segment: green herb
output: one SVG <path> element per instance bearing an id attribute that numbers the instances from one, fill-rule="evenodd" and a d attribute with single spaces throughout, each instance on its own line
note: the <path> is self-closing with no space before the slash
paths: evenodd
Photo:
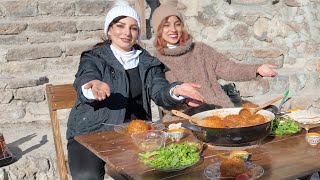
<path id="1" fill-rule="evenodd" d="M 275 118 L 275 119 L 273 123 L 272 132 L 272 133 L 276 135 L 282 135 L 293 134 L 298 132 L 302 129 L 301 128 L 296 122 L 289 118 L 284 118 L 279 117 Z"/>
<path id="2" fill-rule="evenodd" d="M 197 152 L 197 148 L 195 145 L 188 143 L 182 143 L 180 144 L 171 144 L 151 152 L 140 153 L 139 156 L 140 156 L 140 160 L 146 165 L 153 167 L 165 169 L 177 168 L 187 166 L 193 164 L 194 164 L 200 159 L 200 155 L 198 150 Z"/>

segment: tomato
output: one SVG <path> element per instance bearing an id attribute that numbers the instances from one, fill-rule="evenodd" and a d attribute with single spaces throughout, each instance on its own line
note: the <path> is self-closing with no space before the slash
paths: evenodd
<path id="1" fill-rule="evenodd" d="M 155 127 L 153 125 L 149 125 L 148 128 L 148 130 L 155 130 Z"/>

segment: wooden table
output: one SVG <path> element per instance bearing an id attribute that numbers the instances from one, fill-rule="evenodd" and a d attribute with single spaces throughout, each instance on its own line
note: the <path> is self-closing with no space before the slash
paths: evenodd
<path id="1" fill-rule="evenodd" d="M 209 146 L 205 148 L 202 154 L 203 159 L 195 165 L 182 171 L 170 172 L 163 172 L 152 169 L 139 162 L 138 155 L 139 151 L 133 143 L 128 135 L 124 135 L 113 131 L 103 132 L 77 136 L 75 139 L 90 150 L 95 154 L 106 162 L 107 168 L 107 173 L 116 180 L 123 179 L 167 179 L 184 180 L 205 179 L 204 170 L 208 165 L 221 161 L 221 158 L 216 155 L 217 152 L 228 154 L 228 151 L 217 150 Z M 314 146 L 310 146 L 305 140 L 305 131 L 303 131 L 297 135 L 278 138 L 272 137 L 267 137 L 259 147 L 248 149 L 246 150 L 252 153 L 252 162 L 263 167 L 265 172 L 260 179 L 280 180 L 281 179 L 291 179 L 300 178 L 311 174 L 320 171 L 320 145 Z M 189 132 L 187 139 L 195 139 L 191 132 Z M 319 131 L 320 127 L 315 129 L 311 131 Z"/>

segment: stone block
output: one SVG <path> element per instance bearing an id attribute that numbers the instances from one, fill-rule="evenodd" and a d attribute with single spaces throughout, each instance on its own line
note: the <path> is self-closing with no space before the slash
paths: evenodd
<path id="1" fill-rule="evenodd" d="M 305 88 L 308 78 L 306 74 L 302 74 L 302 73 L 300 74 L 294 74 L 290 76 L 289 75 L 290 81 L 290 86 L 289 90 L 291 95 L 298 95 L 301 91 L 304 87 Z"/>
<path id="2" fill-rule="evenodd" d="M 271 1 L 269 0 L 231 0 L 231 4 L 237 4 L 246 6 L 249 5 L 262 5 L 271 4 Z"/>
<path id="3" fill-rule="evenodd" d="M 15 0 L 11 1 L 2 1 L 1 4 L 5 11 L 4 11 L 8 17 L 33 17 L 37 15 L 37 8 L 38 4 L 36 0 L 22 0 L 24 1 L 19 0 Z"/>
<path id="4" fill-rule="evenodd" d="M 76 42 L 65 44 L 66 48 L 65 53 L 67 56 L 74 56 L 81 55 L 82 52 L 92 49 L 94 45 L 98 43 L 97 41 L 87 41 L 85 42 Z"/>
<path id="5" fill-rule="evenodd" d="M 18 119 L 20 119 L 24 117 L 26 113 L 25 111 L 25 107 L 21 105 L 13 104 L 15 103 L 12 103 L 8 104 L 0 104 L 0 117 L 1 123 L 17 123 Z"/>
<path id="6" fill-rule="evenodd" d="M 103 30 L 104 28 L 104 18 L 101 18 L 101 20 L 86 20 L 82 21 L 77 24 L 77 30 L 80 31 L 90 31 Z"/>
<path id="7" fill-rule="evenodd" d="M 71 72 L 67 74 L 50 74 L 48 75 L 48 79 L 50 79 L 50 83 L 55 84 L 64 84 L 73 83 L 75 79 L 75 73 L 77 72 Z"/>
<path id="8" fill-rule="evenodd" d="M 276 58 L 284 54 L 284 52 L 278 49 L 270 48 L 266 49 L 262 49 L 254 50 L 253 52 L 253 56 L 259 58 Z"/>
<path id="9" fill-rule="evenodd" d="M 56 171 L 54 168 L 54 163 L 53 165 L 54 160 L 51 159 L 50 156 L 40 156 L 33 154 L 34 155 L 29 155 L 25 157 L 24 156 L 19 158 L 19 161 L 12 165 L 10 165 L 10 171 L 6 172 L 10 177 L 15 177 L 11 179 L 32 179 L 32 177 L 38 177 L 35 179 L 39 179 L 44 180 L 44 179 L 49 180 L 59 179 L 55 173 Z M 26 148 L 26 150 L 32 149 L 32 152 L 36 149 L 40 148 L 42 146 L 46 143 L 48 143 L 47 135 L 45 135 L 41 141 L 41 138 L 39 143 L 39 141 L 32 145 L 29 144 Z M 25 138 L 32 139 L 34 138 L 38 135 L 31 132 Z M 18 147 L 22 146 L 20 143 Z M 54 145 L 50 147 L 54 148 Z M 23 144 L 26 142 L 22 143 Z"/>
<path id="10" fill-rule="evenodd" d="M 8 49 L 2 48 L 0 48 L 0 64 L 6 63 L 7 62 L 5 58 L 6 54 L 8 53 Z"/>
<path id="11" fill-rule="evenodd" d="M 255 96 L 264 94 L 268 92 L 269 92 L 270 87 L 269 82 L 266 78 L 264 79 L 262 79 L 254 81 L 236 82 L 236 86 L 240 92 L 240 95 L 243 96 Z"/>
<path id="12" fill-rule="evenodd" d="M 67 56 L 67 57 L 59 59 L 54 59 L 47 60 L 45 69 L 43 72 L 44 74 L 48 74 L 48 79 L 50 79 L 50 84 L 52 80 L 52 76 L 60 76 L 62 77 L 58 79 L 62 82 L 66 82 L 64 81 L 71 78 L 67 78 L 64 76 L 71 74 L 71 77 L 75 78 L 74 77 L 75 73 L 76 74 L 79 64 L 80 60 L 80 56 Z M 63 79 L 66 78 L 65 80 Z"/>
<path id="13" fill-rule="evenodd" d="M 75 33 L 77 32 L 76 23 L 75 21 L 50 21 L 46 22 L 34 22 L 30 23 L 29 28 L 39 32 L 50 32 L 61 31 L 67 33 Z"/>
<path id="14" fill-rule="evenodd" d="M 265 18 L 260 18 L 254 23 L 253 28 L 254 37 L 259 40 L 262 41 L 266 40 L 267 38 L 268 31 L 269 27 L 269 20 L 268 20 Z"/>
<path id="15" fill-rule="evenodd" d="M 287 6 L 292 7 L 298 7 L 302 6 L 301 2 L 303 1 L 297 0 L 284 0 L 284 2 Z"/>
<path id="16" fill-rule="evenodd" d="M 284 63 L 284 56 L 282 55 L 278 56 L 280 57 L 272 58 L 262 58 L 248 57 L 246 60 L 247 63 L 256 64 L 272 64 L 276 65 L 280 68 L 283 67 Z"/>
<path id="17" fill-rule="evenodd" d="M 6 88 L 9 89 L 16 89 L 20 88 L 31 87 L 35 86 L 42 85 L 49 82 L 49 79 L 46 77 L 22 77 L 20 78 L 15 78 L 7 79 L 7 84 L 8 84 Z"/>
<path id="18" fill-rule="evenodd" d="M 19 34 L 24 31 L 27 27 L 27 23 L 13 23 L 15 22 L 9 23 L 11 22 L 3 23 L 4 22 L 0 23 L 0 35 L 14 35 Z"/>
<path id="19" fill-rule="evenodd" d="M 235 35 L 242 38 L 250 36 L 249 35 L 248 30 L 248 26 L 242 24 L 238 24 L 238 26 L 237 24 L 233 30 L 234 35 Z"/>
<path id="20" fill-rule="evenodd" d="M 45 15 L 60 16 L 74 16 L 75 14 L 75 4 L 74 2 L 60 1 L 41 1 L 37 2 L 39 3 L 38 10 L 39 8 L 39 14 Z"/>
<path id="21" fill-rule="evenodd" d="M 307 109 L 312 106 L 313 103 L 317 97 L 317 94 L 303 93 L 305 94 L 301 94 L 298 96 L 293 96 L 288 102 L 288 104 L 286 104 L 287 109 L 296 108 Z"/>
<path id="22" fill-rule="evenodd" d="M 40 102 L 44 101 L 45 97 L 45 91 L 43 86 L 34 86 L 36 87 L 31 87 L 21 88 L 17 89 L 17 90 L 14 95 L 14 99 L 17 100 L 21 100 L 29 102 Z"/>
<path id="23" fill-rule="evenodd" d="M 10 35 L 2 35 L 4 36 L 0 36 L 0 45 L 20 45 L 28 43 L 28 38 L 24 36 Z"/>
<path id="24" fill-rule="evenodd" d="M 30 114 L 34 116 L 36 116 L 43 115 L 41 116 L 48 115 L 49 112 L 47 103 L 45 102 L 47 101 L 44 101 L 40 102 L 29 102 L 26 106 L 26 111 L 29 115 Z M 51 119 L 50 118 L 49 116 L 45 116 L 47 117 L 47 120 Z M 59 117 L 61 117 L 60 115 L 59 113 Z M 42 88 L 44 88 L 43 86 Z M 69 110 L 70 112 L 70 109 Z"/>
<path id="25" fill-rule="evenodd" d="M 104 34 L 103 30 L 99 30 L 101 31 L 91 31 L 87 32 L 85 31 L 80 31 L 77 36 L 77 40 L 83 40 L 92 39 L 96 39 L 102 41 L 102 39 L 106 39 L 106 35 Z"/>
<path id="26" fill-rule="evenodd" d="M 77 39 L 77 34 L 67 34 L 66 36 L 65 32 L 61 31 L 57 31 L 55 32 L 42 32 L 27 34 L 28 42 L 32 44 L 49 43 L 55 43 L 65 41 L 73 41 Z"/>
<path id="27" fill-rule="evenodd" d="M 281 94 L 287 90 L 288 89 L 289 89 L 290 82 L 289 81 L 289 76 L 279 75 L 277 76 L 276 76 L 270 79 L 271 80 L 270 87 L 270 92 L 273 94 Z"/>
<path id="28" fill-rule="evenodd" d="M 4 11 L 1 5 L 0 7 L 0 17 L 4 16 Z"/>
<path id="29" fill-rule="evenodd" d="M 48 57 L 59 57 L 62 55 L 62 51 L 59 46 L 51 45 L 35 45 L 33 46 L 22 46 L 15 48 L 9 49 L 9 51 L 7 55 L 6 56 L 6 60 L 9 61 L 17 61 L 30 60 Z"/>
<path id="30" fill-rule="evenodd" d="M 10 103 L 13 98 L 13 92 L 12 90 L 0 89 L 0 104 L 6 104 Z"/>
<path id="31" fill-rule="evenodd" d="M 26 74 L 28 71 L 28 74 L 35 74 L 43 72 L 43 71 L 45 68 L 45 62 L 43 61 L 21 61 L 23 62 L 15 61 L 10 61 L 12 62 L 5 63 L 0 66 L 0 72 L 2 72 L 2 74 L 14 75 L 15 74 Z"/>
<path id="32" fill-rule="evenodd" d="M 101 15 L 105 16 L 107 13 L 111 8 L 113 4 L 113 2 L 111 1 L 76 1 L 75 8 L 76 6 L 76 15 L 80 16 L 85 15 L 95 16 L 96 15 Z"/>

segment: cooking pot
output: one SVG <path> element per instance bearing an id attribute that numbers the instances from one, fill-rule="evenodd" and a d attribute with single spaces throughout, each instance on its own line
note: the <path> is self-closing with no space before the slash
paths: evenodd
<path id="1" fill-rule="evenodd" d="M 194 124 L 191 122 L 187 123 L 183 123 L 182 126 L 193 131 L 191 132 L 200 140 L 207 143 L 210 143 L 217 146 L 224 146 L 231 147 L 246 146 L 255 144 L 260 141 L 264 138 L 269 135 L 272 129 L 272 123 L 275 117 L 275 116 L 272 112 L 265 110 L 261 110 L 256 113 L 262 115 L 266 118 L 267 122 L 258 125 L 245 127 L 229 128 L 218 128 L 204 127 Z M 238 114 L 242 108 L 225 108 L 223 109 L 217 109 L 206 111 L 193 115 L 194 118 L 201 119 L 206 117 L 215 115 L 217 116 L 224 117 L 231 114 Z"/>

